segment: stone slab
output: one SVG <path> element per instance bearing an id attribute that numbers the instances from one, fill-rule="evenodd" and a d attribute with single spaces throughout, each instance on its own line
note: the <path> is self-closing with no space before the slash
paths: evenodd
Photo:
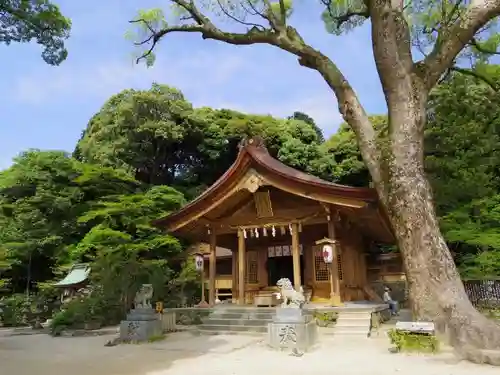
<path id="1" fill-rule="evenodd" d="M 120 340 L 125 341 L 131 341 L 135 342 L 146 341 L 153 337 L 162 335 L 162 325 L 161 321 L 157 319 L 158 320 L 137 320 L 133 321 L 125 320 L 121 322 L 120 327 Z"/>
<path id="2" fill-rule="evenodd" d="M 396 329 L 399 330 L 413 332 L 426 333 L 433 334 L 435 330 L 435 326 L 433 322 L 406 322 L 400 321 L 396 323 Z"/>
<path id="3" fill-rule="evenodd" d="M 307 323 L 301 322 L 297 323 L 273 322 L 268 324 L 268 335 L 267 340 L 269 346 L 275 349 L 296 349 L 302 352 L 305 352 L 311 349 L 317 341 L 318 335 L 318 329 L 315 321 L 311 321 Z"/>
<path id="4" fill-rule="evenodd" d="M 132 309 L 127 315 L 126 321 L 145 321 L 158 320 L 158 315 L 155 310 L 147 308 L 139 308 L 137 309 Z"/>
<path id="5" fill-rule="evenodd" d="M 312 315 L 308 314 L 304 314 L 302 309 L 288 308 L 277 308 L 276 313 L 273 317 L 273 322 L 280 323 L 307 323 L 312 320 Z"/>

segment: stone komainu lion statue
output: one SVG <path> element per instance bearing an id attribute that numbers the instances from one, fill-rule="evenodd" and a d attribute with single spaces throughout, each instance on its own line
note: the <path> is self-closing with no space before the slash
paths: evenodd
<path id="1" fill-rule="evenodd" d="M 153 294 L 153 288 L 152 284 L 143 284 L 137 292 L 134 298 L 134 308 L 152 308 L 151 301 Z"/>
<path id="2" fill-rule="evenodd" d="M 288 278 L 282 278 L 278 280 L 276 285 L 280 288 L 280 297 L 283 301 L 280 307 L 298 308 L 302 308 L 305 302 L 305 297 L 303 292 L 303 288 L 301 286 L 299 291 L 295 290 L 291 282 Z"/>

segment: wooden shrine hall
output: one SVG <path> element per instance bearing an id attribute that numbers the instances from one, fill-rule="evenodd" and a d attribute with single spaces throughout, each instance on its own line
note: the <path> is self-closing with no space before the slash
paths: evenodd
<path id="1" fill-rule="evenodd" d="M 271 156 L 260 138 L 255 137 L 242 141 L 236 161 L 216 182 L 197 198 L 178 211 L 164 218 L 157 220 L 154 224 L 172 234 L 196 242 L 205 242 L 209 244 L 208 278 L 209 304 L 215 304 L 216 248 L 230 249 L 232 256 L 231 288 L 233 301 L 239 304 L 252 304 L 258 295 L 272 291 L 280 278 L 289 278 L 297 290 L 301 285 L 311 302 L 330 300 L 335 305 L 341 305 L 343 301 L 375 300 L 374 292 L 368 287 L 365 252 L 374 243 L 393 244 L 394 238 L 387 219 L 380 206 L 375 189 L 344 186 L 326 181 L 287 166 Z M 322 241 L 329 241 L 333 250 L 333 260 L 331 264 L 325 263 Z"/>

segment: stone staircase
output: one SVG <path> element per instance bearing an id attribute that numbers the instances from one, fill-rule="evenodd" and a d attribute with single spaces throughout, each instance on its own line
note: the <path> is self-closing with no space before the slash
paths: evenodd
<path id="1" fill-rule="evenodd" d="M 268 323 L 270 323 L 275 312 L 275 308 L 249 307 L 231 307 L 229 308 L 215 308 L 210 315 L 202 320 L 203 322 L 198 329 L 201 334 L 237 334 L 262 335 L 267 332 Z"/>
<path id="2" fill-rule="evenodd" d="M 268 323 L 272 322 L 272 318 L 275 313 L 275 308 L 253 307 L 222 307 L 216 308 L 206 317 L 202 319 L 202 324 L 198 327 L 198 331 L 202 334 L 234 334 L 263 335 L 267 333 Z M 319 334 L 324 335 L 345 336 L 368 337 L 370 333 L 372 311 L 365 309 L 357 309 L 356 308 L 343 310 L 338 312 L 337 323 L 333 328 L 319 328 Z"/>
<path id="3" fill-rule="evenodd" d="M 370 333 L 371 321 L 371 311 L 358 311 L 354 310 L 352 311 L 345 310 L 347 311 L 340 311 L 338 314 L 337 321 L 335 327 L 331 331 L 334 336 L 351 336 L 368 337 Z"/>

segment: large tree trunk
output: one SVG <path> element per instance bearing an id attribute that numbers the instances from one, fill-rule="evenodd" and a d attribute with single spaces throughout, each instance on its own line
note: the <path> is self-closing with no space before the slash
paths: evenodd
<path id="1" fill-rule="evenodd" d="M 495 322 L 486 318 L 473 307 L 466 293 L 450 252 L 440 230 L 433 203 L 432 192 L 424 171 L 423 152 L 423 130 L 426 116 L 425 107 L 427 98 L 424 90 L 420 90 L 417 84 L 411 93 L 406 93 L 397 100 L 393 97 L 389 107 L 390 140 L 386 158 L 386 182 L 378 190 L 393 227 L 403 259 L 406 271 L 413 311 L 417 318 L 435 322 L 438 331 L 446 334 L 450 343 L 462 357 L 476 362 L 500 365 L 500 354 L 487 349 L 500 349 L 500 326 Z"/>

